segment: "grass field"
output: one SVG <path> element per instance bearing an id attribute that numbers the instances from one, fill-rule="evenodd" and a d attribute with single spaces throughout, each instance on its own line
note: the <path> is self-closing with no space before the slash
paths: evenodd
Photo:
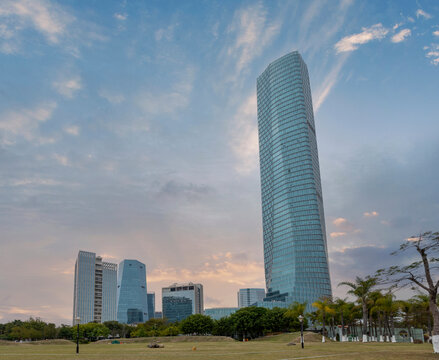
<path id="1" fill-rule="evenodd" d="M 256 341 L 242 342 L 221 340 L 217 341 L 203 341 L 192 338 L 182 339 L 169 339 L 163 343 L 166 347 L 159 349 L 150 349 L 146 347 L 148 341 L 117 344 L 99 343 L 80 345 L 80 355 L 75 354 L 76 345 L 72 343 L 50 344 L 0 344 L 0 360 L 61 359 L 108 359 L 113 360 L 156 359 L 169 360 L 173 359 L 232 360 L 243 360 L 254 359 L 258 360 L 309 359 L 381 359 L 386 360 L 439 359 L 439 355 L 432 354 L 432 346 L 428 344 L 354 343 L 342 343 L 328 342 L 323 344 L 319 342 L 307 342 L 303 350 L 300 345 L 286 346 L 293 339 L 297 340 L 297 334 L 291 335 L 283 335 L 269 337 Z"/>

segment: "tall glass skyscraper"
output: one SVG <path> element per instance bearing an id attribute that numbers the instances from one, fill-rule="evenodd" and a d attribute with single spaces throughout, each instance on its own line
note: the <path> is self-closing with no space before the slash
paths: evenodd
<path id="1" fill-rule="evenodd" d="M 130 324 L 141 323 L 148 320 L 148 306 L 147 299 L 146 276 L 146 269 L 144 264 L 136 260 L 123 260 L 119 265 L 119 269 L 117 285 L 117 321 L 121 323 Z"/>
<path id="2" fill-rule="evenodd" d="M 103 262 L 101 257 L 92 252 L 83 251 L 79 251 L 75 266 L 74 289 L 73 324 L 76 324 L 76 318 L 80 317 L 80 323 L 84 324 L 90 322 L 102 322 L 112 320 L 116 320 L 116 289 L 117 283 L 116 279 L 117 269 L 117 265 L 112 263 Z"/>
<path id="3" fill-rule="evenodd" d="M 308 306 L 320 298 L 332 294 L 329 274 L 323 202 L 311 92 L 307 67 L 300 54 L 296 50 L 272 62 L 257 79 L 257 97 L 260 161 L 265 274 L 267 292 L 265 301 L 307 302 Z"/>

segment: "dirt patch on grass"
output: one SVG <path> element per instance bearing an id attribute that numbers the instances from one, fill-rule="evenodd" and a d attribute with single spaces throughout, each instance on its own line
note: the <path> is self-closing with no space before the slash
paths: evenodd
<path id="1" fill-rule="evenodd" d="M 322 342 L 322 335 L 317 333 L 311 332 L 304 332 L 304 342 Z M 301 339 L 300 335 L 292 340 L 295 343 L 300 343 L 301 341 Z M 325 337 L 325 341 L 332 341 L 327 337 Z"/>

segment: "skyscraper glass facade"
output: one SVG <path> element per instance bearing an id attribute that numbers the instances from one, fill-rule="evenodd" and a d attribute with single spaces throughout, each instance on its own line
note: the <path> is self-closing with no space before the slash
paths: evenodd
<path id="1" fill-rule="evenodd" d="M 322 192 L 311 93 L 307 67 L 299 53 L 295 51 L 286 55 L 271 63 L 257 79 L 257 95 L 263 226 L 265 275 L 267 290 L 266 301 L 273 300 L 291 302 L 295 301 L 311 303 L 324 296 L 331 296 L 331 287 L 329 274 Z"/>
<path id="2" fill-rule="evenodd" d="M 82 324 L 94 321 L 94 309 L 95 287 L 95 264 L 96 254 L 91 252 L 79 251 L 75 266 L 74 291 L 73 325 L 77 323 L 75 319 L 79 317 Z"/>
<path id="3" fill-rule="evenodd" d="M 102 264 L 103 275 L 102 288 L 102 322 L 109 321 L 113 321 L 117 319 L 117 265 L 112 263 L 104 262 Z"/>
<path id="4" fill-rule="evenodd" d="M 148 292 L 147 295 L 148 309 L 148 313 L 149 319 L 151 319 L 155 317 L 155 292 Z"/>
<path id="5" fill-rule="evenodd" d="M 163 314 L 163 318 L 164 318 L 171 322 L 181 321 L 193 314 L 192 309 L 193 305 L 193 301 L 189 298 L 185 297 L 167 296 L 162 299 Z"/>
<path id="6" fill-rule="evenodd" d="M 119 269 L 117 285 L 117 322 L 128 324 L 144 322 L 148 320 L 147 288 L 146 287 L 146 269 L 144 264 L 136 260 L 123 260 L 119 265 Z"/>
<path id="7" fill-rule="evenodd" d="M 265 289 L 257 288 L 247 288 L 243 289 L 239 289 L 238 294 L 237 292 L 238 300 L 238 306 L 239 308 L 246 307 L 250 306 L 259 301 L 262 301 L 265 297 Z"/>
<path id="8" fill-rule="evenodd" d="M 80 323 L 97 322 L 98 323 L 111 320 L 116 320 L 116 297 L 117 275 L 117 264 L 103 262 L 101 257 L 92 252 L 83 251 L 79 251 L 75 266 L 73 310 L 73 324 L 76 324 L 76 318 L 80 317 Z"/>

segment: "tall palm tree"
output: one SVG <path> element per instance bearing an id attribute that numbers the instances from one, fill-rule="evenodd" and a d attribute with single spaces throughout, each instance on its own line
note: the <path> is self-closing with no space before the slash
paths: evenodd
<path id="1" fill-rule="evenodd" d="M 348 305 L 347 298 L 343 299 L 337 298 L 334 303 L 335 311 L 339 314 L 340 318 L 341 330 L 342 328 L 340 341 L 342 342 L 346 339 L 344 337 L 345 333 L 345 329 L 344 331 L 346 317 L 348 309 Z"/>
<path id="2" fill-rule="evenodd" d="M 326 318 L 328 314 L 333 314 L 334 312 L 333 308 L 331 306 L 331 299 L 326 297 L 325 297 L 320 300 L 317 301 L 312 304 L 313 307 L 317 308 L 317 312 L 322 320 L 322 342 L 325 342 L 325 336 L 326 330 L 325 326 Z"/>
<path id="3" fill-rule="evenodd" d="M 380 305 L 378 300 L 382 298 L 383 296 L 381 292 L 379 291 L 375 291 L 371 293 L 370 297 L 372 301 L 370 303 L 370 309 L 369 311 L 372 316 L 375 316 L 375 319 L 378 320 L 379 337 L 378 338 L 378 333 L 376 330 L 377 340 L 381 342 L 384 341 L 383 332 L 383 313 Z"/>
<path id="4" fill-rule="evenodd" d="M 363 342 L 367 342 L 367 331 L 368 311 L 368 307 L 367 305 L 368 301 L 368 297 L 372 289 L 376 286 L 377 282 L 376 278 L 370 277 L 362 278 L 357 276 L 354 282 L 342 282 L 337 286 L 345 285 L 351 288 L 347 293 L 353 295 L 357 298 L 357 302 L 362 305 L 363 325 L 362 323 Z"/>

